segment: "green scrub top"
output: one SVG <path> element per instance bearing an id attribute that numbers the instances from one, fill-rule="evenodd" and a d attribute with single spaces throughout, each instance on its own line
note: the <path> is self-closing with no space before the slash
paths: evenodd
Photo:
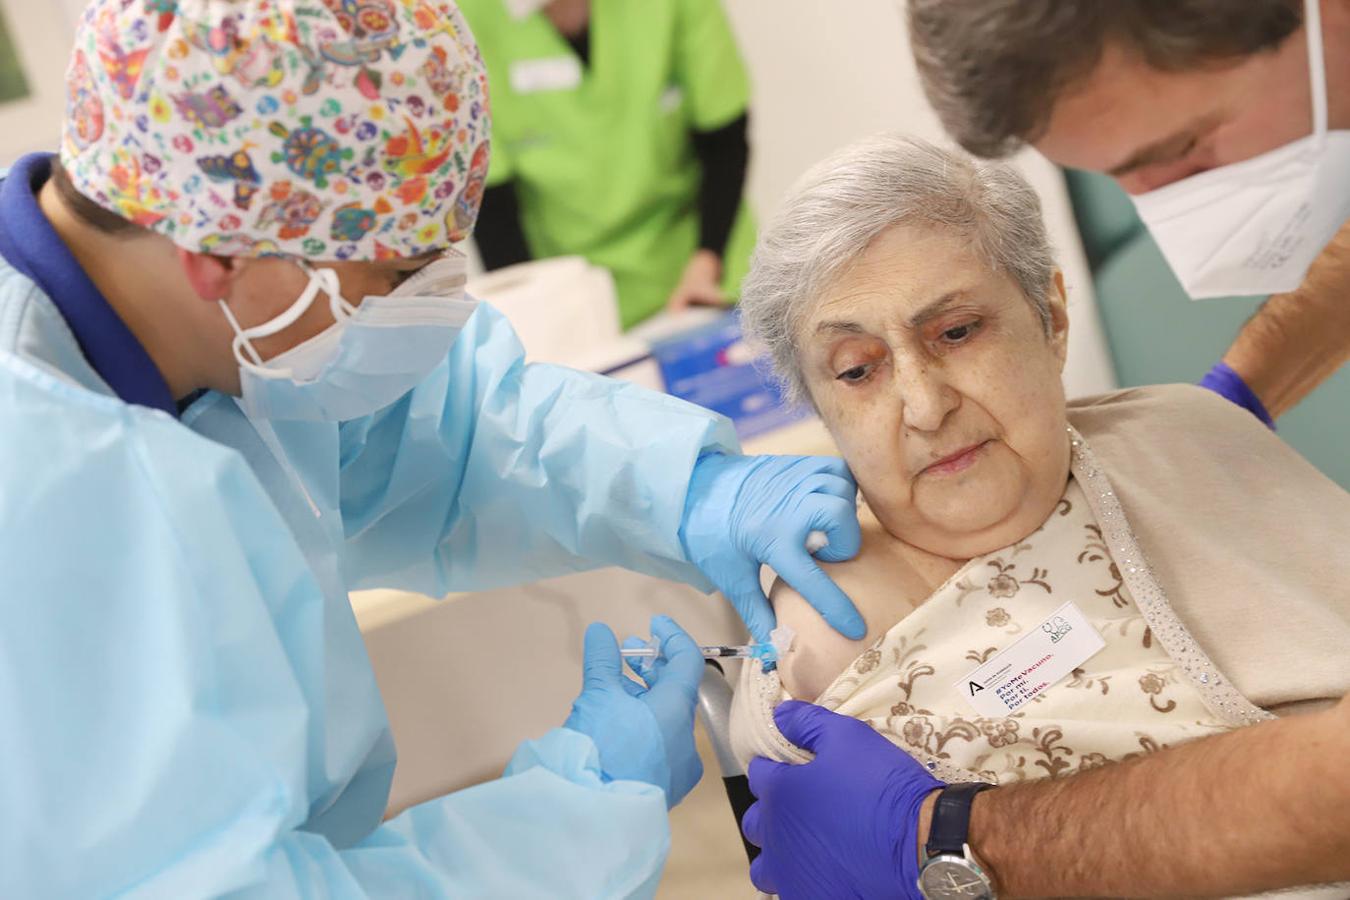
<path id="1" fill-rule="evenodd" d="M 462 0 L 461 6 L 480 45 L 489 76 L 492 112 L 492 156 L 487 185 L 515 181 L 523 228 L 533 256 L 581 255 L 614 274 L 625 329 L 661 310 L 699 244 L 698 193 L 701 173 L 689 132 L 716 130 L 746 113 L 749 83 L 720 0 L 591 0 L 590 65 L 586 65 L 541 11 L 514 21 L 502 0 Z M 723 289 L 735 297 L 748 264 L 755 237 L 753 219 L 743 202 L 723 255 Z"/>

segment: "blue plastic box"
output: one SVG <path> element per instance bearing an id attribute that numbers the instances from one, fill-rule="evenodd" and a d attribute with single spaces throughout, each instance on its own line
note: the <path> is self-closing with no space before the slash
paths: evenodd
<path id="1" fill-rule="evenodd" d="M 742 337 L 739 315 L 733 311 L 711 323 L 653 344 L 651 353 L 659 365 L 668 393 L 722 414 L 731 419 L 740 438 L 745 440 L 808 417 L 812 413 L 806 406 L 791 406 L 785 402 L 781 392 L 768 375 L 768 363 L 757 359 Z"/>

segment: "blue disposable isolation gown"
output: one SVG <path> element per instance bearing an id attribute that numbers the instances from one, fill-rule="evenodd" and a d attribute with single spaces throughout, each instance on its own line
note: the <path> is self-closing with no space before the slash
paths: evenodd
<path id="1" fill-rule="evenodd" d="M 341 424 L 277 422 L 289 468 L 281 466 L 230 397 L 208 392 L 180 416 L 150 360 L 81 272 L 32 201 L 49 163 L 28 157 L 0 185 L 0 506 L 0 897 L 140 897 L 618 897 L 653 893 L 669 840 L 663 792 L 653 786 L 602 780 L 591 738 L 560 728 L 522 747 L 502 779 L 419 805 L 381 826 L 395 759 L 388 723 L 347 595 L 350 589 L 386 585 L 432 594 L 504 585 L 602 565 L 618 565 L 711 588 L 685 558 L 677 535 L 689 473 L 701 451 L 735 448 L 728 423 L 694 406 L 591 375 L 523 362 L 521 348 L 505 319 L 480 306 L 441 365 L 412 394 L 369 418 Z"/>

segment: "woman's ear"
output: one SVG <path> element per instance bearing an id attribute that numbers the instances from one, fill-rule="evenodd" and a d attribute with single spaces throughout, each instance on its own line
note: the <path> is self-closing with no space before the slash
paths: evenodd
<path id="1" fill-rule="evenodd" d="M 181 268 L 189 284 L 197 295 L 202 299 L 212 303 L 227 297 L 238 269 L 237 260 L 230 257 L 219 257 L 190 251 L 180 247 L 175 247 L 176 255 Z"/>
<path id="2" fill-rule="evenodd" d="M 1047 293 L 1046 302 L 1049 313 L 1049 339 L 1062 371 L 1066 361 L 1069 324 L 1067 309 L 1067 298 L 1063 274 L 1062 270 L 1056 269 L 1053 274 L 1051 289 Z"/>

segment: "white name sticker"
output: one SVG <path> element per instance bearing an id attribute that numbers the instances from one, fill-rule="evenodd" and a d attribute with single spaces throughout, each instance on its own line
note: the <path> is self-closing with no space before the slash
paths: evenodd
<path id="1" fill-rule="evenodd" d="M 1090 624 L 1073 602 L 1066 602 L 1036 628 L 956 683 L 955 688 L 981 716 L 997 718 L 1009 715 L 1061 680 L 1103 648 L 1105 643 L 1098 631 Z"/>
<path id="2" fill-rule="evenodd" d="M 569 55 L 549 58 L 518 61 L 510 66 L 510 82 L 513 90 L 518 94 L 523 94 L 575 89 L 582 84 L 583 74 L 580 62 L 577 57 Z"/>

